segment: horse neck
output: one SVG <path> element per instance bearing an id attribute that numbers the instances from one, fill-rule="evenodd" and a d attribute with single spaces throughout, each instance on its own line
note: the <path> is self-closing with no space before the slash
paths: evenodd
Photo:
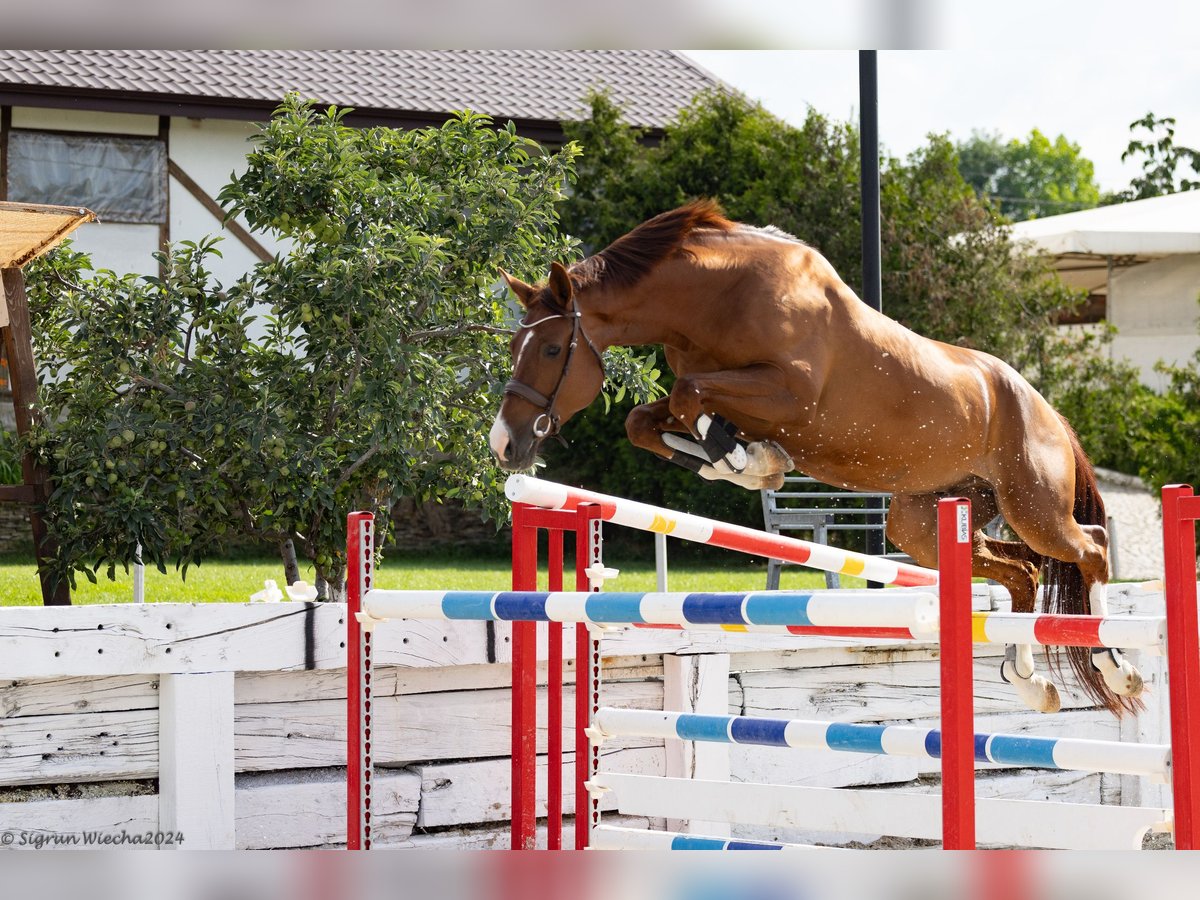
<path id="1" fill-rule="evenodd" d="M 613 288 L 595 287 L 582 293 L 577 300 L 592 341 L 601 347 L 652 345 L 684 346 L 689 342 L 684 330 L 699 316 L 705 316 L 712 300 L 714 305 L 723 290 L 722 279 L 681 266 L 671 266 L 672 271 L 654 271 L 631 287 Z"/>

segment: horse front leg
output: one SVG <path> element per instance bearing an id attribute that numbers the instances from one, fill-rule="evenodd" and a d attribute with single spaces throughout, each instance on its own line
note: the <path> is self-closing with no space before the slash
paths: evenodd
<path id="1" fill-rule="evenodd" d="M 753 479 L 756 486 L 779 487 L 784 475 L 794 468 L 793 460 L 781 446 L 764 436 L 783 423 L 796 423 L 802 416 L 801 404 L 779 370 L 771 366 L 759 365 L 742 369 L 684 375 L 677 380 L 668 399 L 672 419 L 686 426 L 693 440 L 672 434 L 663 437 L 668 446 L 684 454 L 699 457 L 711 466 L 712 471 L 700 470 L 702 477 L 717 477 L 747 486 L 745 478 Z M 757 439 L 737 426 L 751 423 L 764 434 Z"/>
<path id="2" fill-rule="evenodd" d="M 751 490 L 778 487 L 774 478 L 735 472 L 721 460 L 714 465 L 701 445 L 687 436 L 691 430 L 671 414 L 668 397 L 651 403 L 635 407 L 626 418 L 627 435 L 634 446 L 647 450 L 666 460 L 689 469 L 707 480 L 727 480 Z"/>

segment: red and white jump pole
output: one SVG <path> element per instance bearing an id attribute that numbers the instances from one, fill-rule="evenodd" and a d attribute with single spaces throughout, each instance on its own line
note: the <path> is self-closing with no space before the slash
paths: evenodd
<path id="1" fill-rule="evenodd" d="M 555 510 L 572 510 L 584 503 L 598 503 L 604 521 L 631 528 L 669 535 L 676 538 L 798 564 L 814 569 L 861 577 L 870 581 L 897 586 L 931 586 L 937 583 L 938 574 L 936 570 L 753 529 L 522 475 L 510 475 L 506 483 L 506 496 L 515 503 L 524 503 Z"/>

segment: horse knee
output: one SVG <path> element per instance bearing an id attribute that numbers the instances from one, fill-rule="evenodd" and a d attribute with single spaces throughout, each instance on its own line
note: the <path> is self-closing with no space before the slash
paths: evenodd
<path id="1" fill-rule="evenodd" d="M 625 422 L 626 434 L 631 444 L 638 448 L 669 456 L 669 452 L 661 440 L 661 415 L 647 406 L 637 406 L 627 416 Z"/>

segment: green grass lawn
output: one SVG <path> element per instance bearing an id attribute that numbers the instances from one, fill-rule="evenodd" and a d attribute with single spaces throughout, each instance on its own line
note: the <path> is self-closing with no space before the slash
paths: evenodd
<path id="1" fill-rule="evenodd" d="M 282 582 L 282 569 L 277 560 L 264 558 L 229 561 L 211 561 L 189 569 L 185 582 L 173 569 L 164 575 L 153 569 L 146 570 L 146 602 L 246 602 L 251 594 L 261 590 L 266 579 Z M 411 589 L 504 590 L 511 586 L 509 565 L 498 559 L 477 560 L 433 557 L 386 559 L 377 574 L 377 584 L 382 588 Z M 669 569 L 669 589 L 681 591 L 736 591 L 764 588 L 766 576 L 766 565 L 747 563 L 734 567 L 718 567 L 682 563 Z M 0 606 L 41 605 L 41 595 L 33 559 L 4 557 L 0 559 Z M 132 575 L 118 571 L 116 581 L 109 581 L 101 570 L 98 585 L 79 577 L 72 599 L 74 604 L 119 603 L 132 601 Z M 635 562 L 625 566 L 614 562 L 621 570 L 621 576 L 607 585 L 608 590 L 653 590 L 656 582 L 653 562 Z M 804 589 L 824 587 L 823 574 L 788 566 L 783 572 L 781 588 Z M 843 587 L 862 587 L 862 580 L 844 577 Z M 302 570 L 302 578 L 313 581 L 313 569 Z M 573 580 L 568 576 L 568 589 L 573 589 Z"/>

